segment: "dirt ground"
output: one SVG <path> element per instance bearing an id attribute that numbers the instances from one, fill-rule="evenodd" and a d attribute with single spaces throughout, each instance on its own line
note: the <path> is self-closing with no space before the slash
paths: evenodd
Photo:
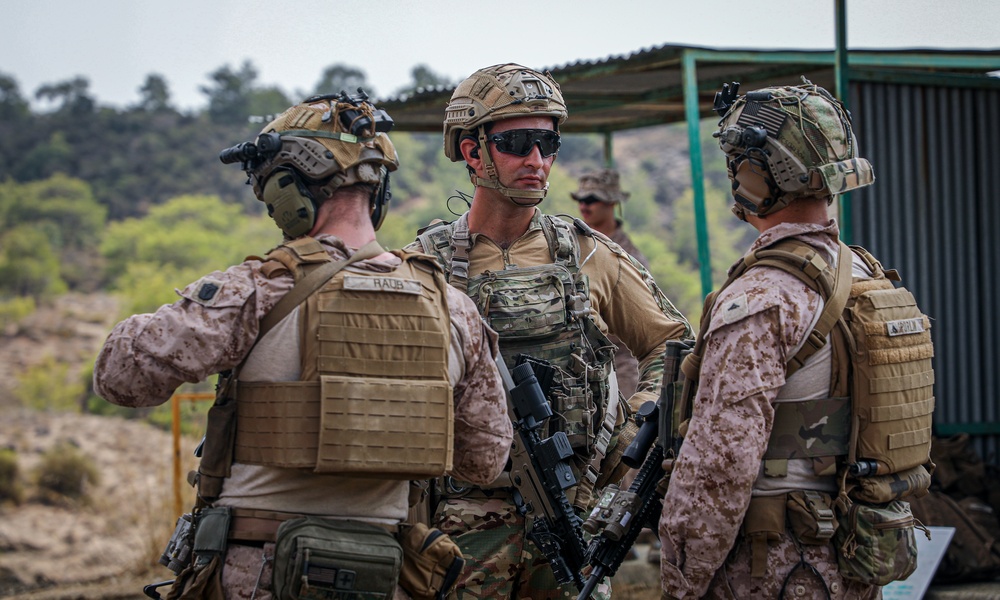
<path id="1" fill-rule="evenodd" d="M 31 598 L 72 598 L 130 597 L 107 594 L 122 581 L 135 592 L 141 592 L 141 586 L 135 588 L 134 575 L 147 582 L 170 572 L 156 565 L 173 525 L 172 508 L 172 435 L 143 423 L 116 418 L 66 413 L 50 413 L 8 408 L 0 424 L 0 447 L 16 450 L 19 469 L 25 482 L 25 498 L 21 504 L 0 506 L 0 597 L 29 593 Z M 100 481 L 88 490 L 89 501 L 57 506 L 45 505 L 32 500 L 31 478 L 43 453 L 56 444 L 70 444 L 96 465 Z M 85 584 L 100 584 L 101 595 L 62 592 Z"/>

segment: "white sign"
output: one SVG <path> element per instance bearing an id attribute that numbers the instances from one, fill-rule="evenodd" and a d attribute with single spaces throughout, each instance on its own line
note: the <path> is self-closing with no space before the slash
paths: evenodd
<path id="1" fill-rule="evenodd" d="M 915 534 L 918 552 L 917 568 L 906 580 L 892 582 L 882 588 L 883 600 L 920 600 L 926 592 L 955 531 L 954 527 L 928 527 L 931 533 L 930 541 L 919 528 L 915 530 Z"/>

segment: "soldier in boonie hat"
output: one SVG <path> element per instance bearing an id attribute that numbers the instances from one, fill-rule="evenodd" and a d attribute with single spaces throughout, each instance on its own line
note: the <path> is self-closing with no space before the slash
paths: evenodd
<path id="1" fill-rule="evenodd" d="M 617 204 L 627 201 L 630 194 L 622 190 L 620 186 L 620 174 L 616 169 L 605 168 L 600 170 L 586 173 L 580 177 L 578 191 L 570 193 L 572 197 L 579 202 L 589 203 L 591 199 L 610 204 Z"/>

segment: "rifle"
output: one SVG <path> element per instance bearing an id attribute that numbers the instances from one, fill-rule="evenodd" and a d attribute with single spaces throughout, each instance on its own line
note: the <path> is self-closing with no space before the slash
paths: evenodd
<path id="1" fill-rule="evenodd" d="M 530 521 L 528 537 L 547 558 L 557 581 L 561 584 L 572 583 L 579 589 L 584 585 L 579 571 L 584 565 L 585 547 L 581 530 L 582 521 L 566 497 L 565 489 L 578 484 L 568 460 L 574 453 L 565 432 L 558 432 L 543 440 L 539 432 L 553 413 L 536 376 L 535 368 L 546 368 L 544 364 L 537 360 L 538 367 L 529 362 L 522 362 L 509 372 L 502 358 L 498 356 L 497 365 L 507 393 L 516 433 L 510 454 L 511 466 L 511 479 L 515 487 L 514 500 L 520 514 Z"/>
<path id="2" fill-rule="evenodd" d="M 592 568 L 577 600 L 587 600 L 597 585 L 605 576 L 613 577 L 629 552 L 643 528 L 648 527 L 655 531 L 662 508 L 663 494 L 658 485 L 665 475 L 662 464 L 666 452 L 674 453 L 673 442 L 665 443 L 660 436 L 661 425 L 670 429 L 674 405 L 675 383 L 679 380 L 681 358 L 691 350 L 691 342 L 668 340 L 664 357 L 664 379 L 659 402 L 645 402 L 634 416 L 639 432 L 623 454 L 622 461 L 631 468 L 641 467 L 638 474 L 628 489 L 624 490 L 613 484 L 607 486 L 597 504 L 583 526 L 584 531 L 593 535 L 586 552 L 587 562 Z"/>

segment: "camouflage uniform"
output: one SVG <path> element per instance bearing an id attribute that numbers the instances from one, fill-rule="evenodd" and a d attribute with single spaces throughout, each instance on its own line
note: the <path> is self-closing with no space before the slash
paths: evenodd
<path id="1" fill-rule="evenodd" d="M 293 286 L 292 276 L 286 272 L 269 279 L 261 271 L 261 260 L 250 259 L 223 272 L 215 272 L 179 291 L 181 299 L 150 314 L 135 315 L 118 324 L 110 334 L 96 362 L 94 376 L 95 392 L 113 403 L 130 407 L 153 406 L 166 402 L 181 383 L 200 381 L 215 373 L 237 367 L 249 353 L 257 338 L 260 321 Z M 451 317 L 451 329 L 448 371 L 454 394 L 455 447 L 453 476 L 483 483 L 493 480 L 505 464 L 513 434 L 501 384 L 495 368 L 496 334 L 486 327 L 469 298 L 449 288 L 446 295 Z M 233 467 L 234 480 L 226 479 L 220 504 L 236 507 L 349 518 L 392 525 L 406 518 L 408 482 L 357 478 L 235 463 Z M 263 599 L 271 576 L 273 543 L 263 548 L 231 544 L 222 578 L 228 598 L 249 598 L 260 577 L 256 598 Z M 330 234 L 316 237 L 335 261 L 353 254 L 340 239 Z M 364 260 L 348 268 L 371 272 L 391 272 L 399 263 L 398 257 L 385 260 Z M 299 345 L 293 342 L 281 356 L 276 356 L 291 372 L 299 368 Z M 295 332 L 297 309 L 268 334 L 268 339 L 287 324 Z M 376 500 L 371 508 L 357 501 L 357 497 Z M 207 283 L 214 286 L 214 294 L 201 294 Z M 252 377 L 253 370 L 248 362 L 242 374 Z M 287 378 L 278 381 L 296 380 L 294 373 Z"/>
<path id="2" fill-rule="evenodd" d="M 525 519 L 517 513 L 508 484 L 501 479 L 484 489 L 474 486 L 460 494 L 448 494 L 435 510 L 434 524 L 458 542 L 467 560 L 459 588 L 454 593 L 457 598 L 560 598 L 577 595 L 570 587 L 559 587 L 545 558 L 526 537 Z M 578 234 L 582 266 L 580 270 L 589 280 L 592 318 L 602 332 L 614 331 L 637 354 L 640 377 L 637 391 L 629 400 L 630 405 L 636 407 L 659 396 L 663 372 L 662 356 L 666 340 L 691 336 L 690 326 L 656 286 L 647 272 L 639 267 L 619 246 L 596 232 L 593 238 Z M 482 234 L 473 234 L 469 254 L 469 278 L 488 271 L 499 271 L 514 265 L 522 268 L 552 263 L 552 256 L 541 225 L 542 214 L 536 209 L 527 231 L 506 250 Z M 577 454 L 574 467 L 578 472 L 586 466 L 591 457 Z M 598 589 L 595 598 L 608 598 L 611 587 L 605 582 Z M 423 250 L 419 240 L 407 249 Z M 602 465 L 601 472 L 606 473 L 614 465 Z M 566 490 L 571 501 L 576 488 Z M 624 422 L 620 411 L 618 425 Z"/>
<path id="3" fill-rule="evenodd" d="M 672 472 L 659 526 L 662 548 L 661 569 L 665 598 L 818 598 L 851 599 L 880 597 L 880 588 L 845 580 L 839 573 L 834 544 L 806 545 L 786 534 L 768 542 L 764 577 L 751 577 L 751 548 L 741 528 L 752 495 L 767 494 L 760 473 L 774 418 L 775 404 L 786 385 L 786 363 L 811 331 L 822 308 L 822 298 L 794 276 L 772 267 L 754 267 L 719 294 L 705 331 L 706 340 L 698 390 L 688 431 Z M 779 224 L 765 231 L 752 246 L 750 252 L 792 236 L 814 247 L 832 263 L 836 260 L 838 228 L 832 220 L 825 225 L 791 223 Z M 829 393 L 830 352 L 814 354 L 796 376 L 813 365 L 816 380 L 824 382 Z M 834 481 L 818 480 L 819 490 L 837 489 Z"/>

